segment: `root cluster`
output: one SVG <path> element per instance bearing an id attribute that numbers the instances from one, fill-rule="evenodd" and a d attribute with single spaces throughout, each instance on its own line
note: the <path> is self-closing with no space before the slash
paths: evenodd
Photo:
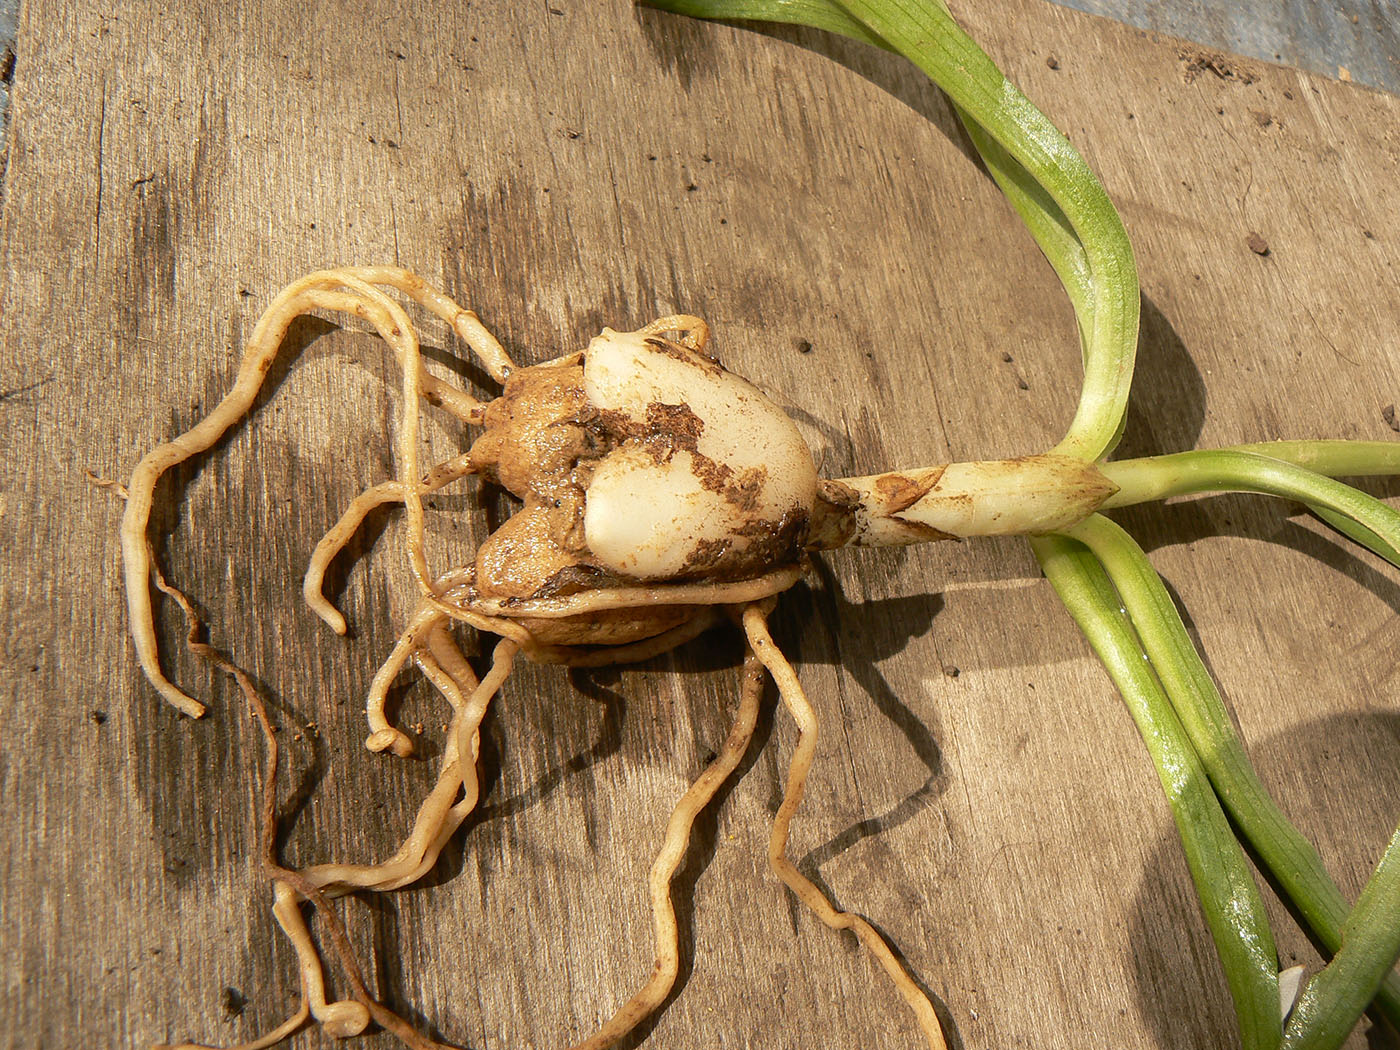
<path id="1" fill-rule="evenodd" d="M 670 883 L 685 854 L 695 819 L 739 765 L 750 744 L 768 676 L 799 730 L 783 798 L 773 823 L 768 852 L 773 871 L 828 927 L 854 932 L 910 1003 L 929 1048 L 944 1048 L 940 1024 L 928 999 L 878 932 L 862 917 L 837 909 L 787 857 L 786 843 L 816 749 L 817 721 L 796 674 L 770 636 L 766 622 L 778 596 L 804 572 L 800 559 L 739 581 L 618 582 L 522 600 L 483 595 L 472 565 L 432 574 L 424 553 L 424 496 L 480 471 L 469 452 L 420 472 L 418 457 L 419 401 L 427 401 L 469 426 L 483 426 L 488 405 L 423 370 L 417 335 L 402 305 L 383 291 L 392 288 L 448 323 L 497 382 L 505 383 L 517 367 L 479 319 L 406 270 L 380 267 L 320 271 L 293 283 L 275 298 L 253 331 L 232 390 L 201 423 L 146 455 L 129 481 L 121 533 L 132 635 L 143 671 L 158 691 L 182 713 L 200 718 L 206 707 L 168 679 L 161 668 L 154 624 L 152 584 L 179 604 L 190 623 L 190 648 L 232 676 L 263 731 L 267 752 L 261 809 L 261 862 L 272 888 L 274 917 L 295 949 L 301 993 L 298 1009 L 283 1023 L 237 1050 L 271 1047 L 313 1020 L 335 1037 L 353 1036 L 375 1023 L 417 1050 L 439 1046 L 374 997 L 331 901 L 345 894 L 397 890 L 422 878 L 479 802 L 480 726 L 518 658 L 575 667 L 642 661 L 670 650 L 726 618 L 742 628 L 747 642 L 734 721 L 721 751 L 675 804 L 648 878 L 656 949 L 649 977 L 598 1031 L 575 1045 L 575 1050 L 604 1050 L 653 1013 L 670 993 L 679 968 L 678 933 Z M 453 711 L 437 775 L 396 853 L 379 863 L 328 862 L 297 870 L 284 867 L 276 854 L 278 747 L 265 703 L 247 674 L 201 639 L 191 604 L 155 568 L 147 532 L 156 484 L 165 471 L 207 450 L 250 410 L 292 320 L 313 309 L 351 315 L 371 324 L 389 346 L 402 370 L 404 401 L 396 439 L 398 476 L 358 495 L 314 549 L 304 586 L 305 601 L 338 633 L 346 632 L 345 618 L 321 593 L 326 570 L 375 507 L 402 502 L 407 518 L 407 554 L 421 596 L 401 635 L 371 683 L 367 705 L 368 749 L 406 756 L 412 752 L 411 738 L 391 722 L 385 703 L 393 681 L 412 661 Z M 626 641 L 603 645 L 557 643 L 572 627 L 621 612 L 636 620 Z M 453 630 L 458 622 L 497 639 L 486 675 L 476 677 Z M 649 335 L 678 334 L 686 348 L 702 348 L 708 331 L 697 318 L 664 318 L 642 330 Z M 322 951 L 312 937 L 309 921 L 313 914 L 324 925 L 326 942 L 350 992 L 344 999 L 329 993 Z M 661 626 L 646 629 L 648 610 Z"/>

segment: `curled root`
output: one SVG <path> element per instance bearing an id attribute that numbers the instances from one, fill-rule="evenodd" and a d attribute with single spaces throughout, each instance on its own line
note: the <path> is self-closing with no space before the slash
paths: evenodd
<path id="1" fill-rule="evenodd" d="M 180 436 L 155 448 L 138 463 L 127 487 L 126 507 L 120 530 L 131 633 L 143 671 L 163 697 L 186 716 L 202 717 L 206 707 L 168 679 L 160 667 L 150 590 L 153 561 L 147 533 L 156 485 L 165 472 L 207 450 L 249 412 L 293 320 L 316 308 L 349 314 L 370 322 L 392 350 L 403 371 L 406 398 L 399 430 L 400 486 L 410 522 L 409 558 L 423 591 L 431 590 L 422 550 L 422 493 L 426 490 L 417 470 L 418 397 L 440 405 L 465 421 L 480 421 L 481 402 L 422 371 L 418 339 L 402 307 L 374 285 L 387 285 L 403 292 L 447 321 L 470 346 L 493 377 L 502 380 L 514 367 L 497 341 L 486 331 L 474 313 L 462 309 L 410 272 L 396 268 L 380 267 L 318 271 L 290 284 L 273 301 L 253 328 L 232 389 L 204 419 Z"/>
<path id="2" fill-rule="evenodd" d="M 816 717 L 795 672 L 772 639 L 767 627 L 765 611 L 756 604 L 745 609 L 741 620 L 750 647 L 774 679 L 784 703 L 798 728 L 799 736 L 789 768 L 789 781 L 773 825 L 768 849 L 770 865 L 784 884 L 831 929 L 853 931 L 863 946 L 875 957 L 913 1011 L 931 1050 L 947 1050 L 941 1025 L 931 1002 L 884 939 L 867 920 L 858 915 L 836 909 L 816 885 L 798 871 L 786 854 L 790 825 L 803 796 L 806 780 L 814 758 L 818 733 Z"/>
<path id="3" fill-rule="evenodd" d="M 384 267 L 326 270 L 296 281 L 277 296 L 255 325 L 232 389 L 201 423 L 142 458 L 126 488 L 121 537 L 132 636 L 143 672 L 164 698 L 185 715 L 200 717 L 206 707 L 165 677 L 160 665 L 151 595 L 152 584 L 184 610 L 191 650 L 232 677 L 263 733 L 267 757 L 262 787 L 260 856 L 273 890 L 273 916 L 294 947 L 300 988 L 299 1008 L 279 1026 L 235 1050 L 269 1048 L 314 1019 L 332 1037 L 353 1036 L 376 1023 L 414 1050 L 443 1050 L 370 993 L 333 899 L 352 892 L 397 890 L 424 877 L 479 801 L 480 726 L 519 658 L 577 668 L 648 660 L 694 638 L 726 614 L 741 622 L 747 641 L 739 703 L 727 738 L 719 754 L 676 802 L 648 877 L 656 954 L 650 976 L 604 1025 L 573 1050 L 605 1050 L 657 1010 L 673 989 L 679 968 L 678 932 L 670 885 L 689 844 L 695 819 L 738 767 L 752 739 L 766 676 L 771 675 L 800 732 L 784 796 L 773 824 L 768 856 L 775 874 L 830 928 L 852 930 L 911 1005 L 931 1050 L 945 1050 L 934 1007 L 878 932 L 863 918 L 837 909 L 786 857 L 788 834 L 815 753 L 817 722 L 792 666 L 776 648 L 765 623 L 778 595 L 797 583 L 805 568 L 796 545 L 751 570 L 760 574 L 737 580 L 610 581 L 572 593 L 539 589 L 522 598 L 480 595 L 472 564 L 432 577 L 425 558 L 424 496 L 475 473 L 492 474 L 465 452 L 420 473 L 417 448 L 420 398 L 469 425 L 486 425 L 486 405 L 423 371 L 418 338 L 403 308 L 379 287 L 391 287 L 450 324 L 496 381 L 504 383 L 516 367 L 477 317 L 405 270 Z M 290 324 L 299 315 L 319 308 L 367 320 L 388 344 L 402 371 L 403 402 L 396 434 L 396 476 L 360 493 L 315 546 L 303 584 L 305 602 L 340 635 L 346 632 L 346 619 L 323 594 L 324 575 L 372 510 L 389 503 L 405 505 L 408 559 L 420 594 L 413 613 L 368 688 L 368 749 L 408 757 L 413 741 L 388 717 L 388 694 L 395 680 L 412 661 L 453 711 L 435 779 L 397 850 L 384 861 L 320 863 L 298 871 L 281 865 L 277 851 L 278 743 L 263 699 L 247 674 L 199 638 L 198 618 L 186 596 L 166 582 L 154 562 L 148 532 L 155 487 L 165 472 L 207 450 L 250 411 Z M 702 352 L 710 329 L 698 318 L 678 315 L 658 319 L 640 334 L 677 336 L 682 347 Z M 457 622 L 496 637 L 489 670 L 478 680 L 452 633 Z M 582 644 L 598 635 L 566 628 L 599 621 L 627 625 L 609 644 Z M 326 951 L 337 963 L 350 995 L 337 999 L 328 990 L 323 960 Z M 313 914 L 324 926 L 325 953 L 310 933 Z"/>
<path id="4" fill-rule="evenodd" d="M 303 596 L 306 603 L 339 635 L 347 634 L 347 625 L 343 615 L 323 594 L 325 575 L 330 565 L 356 533 L 370 512 L 384 504 L 402 502 L 405 498 L 404 484 L 398 481 L 387 481 L 367 489 L 354 499 L 335 524 L 318 543 L 310 560 L 303 584 Z M 434 467 L 421 481 L 420 490 L 424 495 L 430 493 L 474 472 L 468 454 L 464 453 Z"/>
<path id="5" fill-rule="evenodd" d="M 201 626 L 191 602 L 156 571 L 154 584 L 177 603 L 186 617 L 188 628 L 186 642 L 190 650 L 233 678 L 263 733 L 267 756 L 261 796 L 260 863 L 274 886 L 274 916 L 291 940 L 298 957 L 301 995 L 297 1012 L 270 1032 L 232 1050 L 260 1050 L 278 1043 L 314 1017 L 333 1035 L 359 1034 L 371 1020 L 400 1038 L 412 1050 L 453 1050 L 419 1033 L 411 1024 L 370 995 L 346 931 L 315 879 L 281 865 L 277 852 L 278 821 L 276 813 L 277 782 L 280 765 L 280 751 L 266 705 L 248 674 L 201 639 Z M 333 951 L 352 990 L 352 999 L 327 1003 L 321 960 L 302 915 L 298 898 L 308 901 L 323 916 Z M 180 1044 L 184 1047 L 202 1048 L 202 1044 Z"/>

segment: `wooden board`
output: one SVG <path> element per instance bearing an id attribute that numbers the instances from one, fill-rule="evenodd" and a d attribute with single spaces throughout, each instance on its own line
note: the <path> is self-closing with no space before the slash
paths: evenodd
<path id="1" fill-rule="evenodd" d="M 943 100 L 899 60 L 814 34 L 705 25 L 615 4 L 122 4 L 28 0 L 22 12 L 3 222 L 0 539 L 6 821 L 0 930 L 7 1046 L 137 1046 L 186 1037 L 233 1043 L 278 1022 L 296 996 L 291 952 L 271 923 L 255 859 L 260 740 L 228 685 L 181 652 L 174 610 L 163 607 L 163 637 L 174 677 L 212 702 L 207 720 L 176 718 L 140 676 L 125 629 L 114 497 L 84 477 L 124 478 L 142 453 L 197 420 L 228 387 L 243 337 L 283 283 L 324 265 L 389 261 L 415 269 L 475 309 L 523 362 L 577 348 L 604 324 L 630 328 L 677 309 L 707 316 L 724 359 L 791 409 L 829 476 L 1036 451 L 1058 439 L 1078 384 L 1073 320 L 1051 273 L 977 164 Z M 1232 1015 L 1160 793 L 1126 713 L 1020 541 L 835 554 L 781 605 L 774 627 L 820 709 L 824 742 L 792 846 L 802 868 L 888 933 L 964 1047 L 1230 1047 Z M 997 0 L 962 11 L 975 35 L 1090 157 L 1122 210 L 1143 271 L 1144 319 L 1140 374 L 1124 455 L 1281 437 L 1393 438 L 1381 410 L 1399 399 L 1400 99 L 1197 50 L 1033 0 Z M 643 880 L 670 806 L 723 738 L 736 693 L 737 639 L 724 632 L 637 669 L 573 675 L 528 666 L 512 677 L 486 730 L 484 807 L 419 887 L 347 906 L 349 928 L 383 997 L 443 1039 L 475 1048 L 567 1045 L 591 1032 L 646 976 L 651 952 Z M 254 419 L 168 485 L 153 529 L 167 573 L 198 601 L 216 639 L 273 697 L 288 763 L 286 861 L 384 856 L 396 845 L 432 770 L 363 751 L 362 695 L 413 601 L 395 516 L 379 520 L 335 584 L 355 634 L 334 638 L 299 602 L 299 576 L 316 539 L 357 491 L 391 475 L 397 379 L 380 345 L 356 326 L 301 322 Z M 1284 505 L 1227 497 L 1122 514 L 1183 600 L 1266 781 L 1354 894 L 1394 828 L 1400 795 L 1396 577 Z M 681 870 L 684 971 L 677 991 L 633 1046 L 915 1046 L 904 1005 L 849 940 L 823 931 L 766 871 L 765 842 L 794 733 L 769 700 L 756 746 Z M 487 520 L 468 490 L 439 499 L 430 532 L 433 564 L 466 558 Z M 405 683 L 404 708 L 432 754 L 442 716 L 423 686 Z M 440 327 L 426 326 L 434 366 L 470 385 L 481 379 Z M 424 446 L 448 456 L 470 437 L 435 417 Z M 1283 961 L 1316 961 L 1276 907 Z"/>

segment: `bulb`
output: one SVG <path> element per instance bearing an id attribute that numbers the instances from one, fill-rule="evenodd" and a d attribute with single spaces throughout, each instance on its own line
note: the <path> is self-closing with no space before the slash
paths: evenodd
<path id="1" fill-rule="evenodd" d="M 698 351 L 647 332 L 619 333 L 606 328 L 583 352 L 515 372 L 484 413 L 485 430 L 469 453 L 475 469 L 521 499 L 524 505 L 480 546 L 476 558 L 474 588 L 480 597 L 519 601 L 557 597 L 608 586 L 744 580 L 798 561 L 818 490 L 812 454 L 788 416 L 757 388 Z M 590 616 L 586 625 L 558 621 L 546 630 L 558 644 L 616 644 L 650 636 L 684 621 L 696 606 L 624 610 Z"/>
<path id="2" fill-rule="evenodd" d="M 646 580 L 666 580 L 693 576 L 735 578 L 756 574 L 794 557 L 815 496 L 817 480 L 811 454 L 790 418 L 756 387 L 694 351 L 655 337 L 603 330 L 585 353 L 584 380 L 588 402 L 611 416 L 621 441 L 599 461 L 585 495 L 584 536 L 595 562 L 609 570 Z"/>

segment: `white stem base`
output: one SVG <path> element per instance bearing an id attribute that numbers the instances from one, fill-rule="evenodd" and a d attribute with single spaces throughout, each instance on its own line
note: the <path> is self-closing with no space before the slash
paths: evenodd
<path id="1" fill-rule="evenodd" d="M 865 546 L 903 545 L 925 541 L 973 536 L 1045 533 L 1067 528 L 1086 517 L 1117 490 L 1096 465 L 1070 456 L 1048 454 L 1004 460 L 963 463 L 823 482 L 810 546 L 825 549 L 849 544 Z"/>

